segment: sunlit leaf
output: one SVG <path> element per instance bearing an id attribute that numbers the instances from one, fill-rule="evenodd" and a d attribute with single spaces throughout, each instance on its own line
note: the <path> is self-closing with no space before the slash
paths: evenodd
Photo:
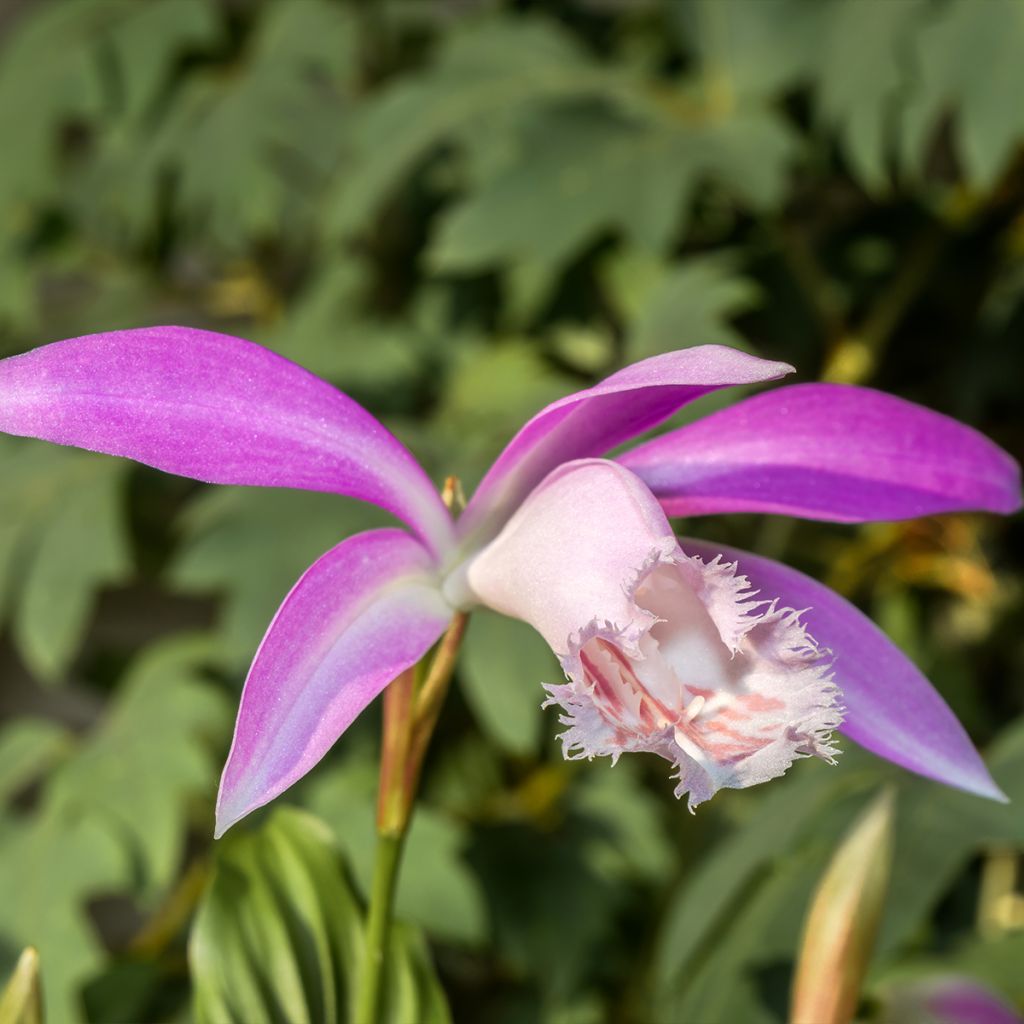
<path id="1" fill-rule="evenodd" d="M 13 635 L 26 662 L 43 680 L 50 681 L 60 678 L 77 652 L 98 587 L 124 579 L 129 570 L 122 499 L 125 462 L 61 448 L 5 441 L 0 450 L 7 485 L 0 501 L 0 600 L 5 592 L 13 597 Z"/>
<path id="2" fill-rule="evenodd" d="M 349 887 L 328 830 L 318 820 L 293 809 L 281 808 L 257 831 L 236 830 L 218 844 L 214 874 L 198 914 L 190 942 L 190 962 L 195 982 L 196 1019 L 216 1024 L 265 1020 L 330 1024 L 347 1019 L 352 997 L 352 977 L 358 966 L 362 924 L 360 909 Z"/>
<path id="3" fill-rule="evenodd" d="M 1018 56 L 1024 40 L 1024 8 L 1013 0 L 997 0 L 979 5 L 967 0 L 956 0 L 944 6 L 913 38 L 913 57 L 918 84 L 908 101 L 902 125 L 903 153 L 911 169 L 919 169 L 943 117 L 953 108 L 954 131 L 966 178 L 980 189 L 990 188 L 1019 145 L 1024 129 L 1024 114 L 1007 99 L 1024 90 L 1024 68 Z"/>
<path id="4" fill-rule="evenodd" d="M 250 1024 L 254 1021 L 286 1021 L 290 1024 L 329 1024 L 350 1021 L 362 951 L 362 911 L 346 877 L 343 861 L 327 827 L 319 820 L 295 809 L 278 808 L 258 830 L 237 829 L 218 844 L 214 876 L 202 903 L 192 933 L 189 952 L 195 987 L 196 1020 L 210 1024 Z M 385 1019 L 391 1024 L 413 1021 L 442 1024 L 450 1019 L 425 947 L 413 929 L 399 925 L 395 930 L 385 975 Z"/>
<path id="5" fill-rule="evenodd" d="M 21 788 L 35 779 L 72 749 L 72 738 L 69 730 L 55 722 L 42 718 L 22 716 L 5 723 L 0 732 L 0 799 L 6 800 L 16 795 Z"/>
<path id="6" fill-rule="evenodd" d="M 343 7 L 318 0 L 268 7 L 239 64 L 233 69 L 198 70 L 181 83 L 154 136 L 141 148 L 137 133 L 123 128 L 109 136 L 100 157 L 104 181 L 95 182 L 112 214 L 131 223 L 138 206 L 153 208 L 167 172 L 172 173 L 179 224 L 198 230 L 214 245 L 235 248 L 251 237 L 276 234 L 289 222 L 308 218 L 312 212 L 311 199 L 338 157 L 341 134 L 337 106 L 341 101 L 341 88 L 351 74 L 355 51 L 354 26 Z"/>
<path id="7" fill-rule="evenodd" d="M 5 909 L 0 920 L 0 939 L 14 947 L 34 945 L 46 967 L 43 974 L 44 1002 L 51 1019 L 75 1024 L 83 1020 L 79 987 L 104 961 L 85 907 L 86 900 L 124 886 L 127 866 L 120 845 L 102 824 L 87 817 L 69 816 L 51 805 L 25 824 L 20 822 L 0 833 L 0 904 Z"/>
<path id="8" fill-rule="evenodd" d="M 206 638 L 176 639 L 151 647 L 129 672 L 103 722 L 56 778 L 49 797 L 68 814 L 79 813 L 93 822 L 102 822 L 136 859 L 143 886 L 150 891 L 168 884 L 183 854 L 182 841 L 190 801 L 198 795 L 211 802 L 218 767 L 211 741 L 224 742 L 230 711 L 222 695 L 201 677 L 199 665 L 209 658 L 211 644 Z"/>
<path id="9" fill-rule="evenodd" d="M 39 974 L 39 959 L 37 951 L 30 946 L 22 952 L 14 971 L 0 995 L 0 1024 L 43 1024 L 42 995 Z"/>
<path id="10" fill-rule="evenodd" d="M 408 77 L 381 91 L 363 106 L 357 117 L 354 135 L 355 161 L 351 173 L 340 183 L 333 211 L 334 226 L 345 233 L 360 229 L 402 178 L 439 143 L 475 129 L 493 119 L 514 117 L 518 109 L 556 98 L 589 95 L 608 90 L 608 80 L 599 67 L 587 59 L 573 40 L 554 26 L 539 19 L 498 19 L 470 22 L 465 29 L 447 35 L 433 65 L 423 74 Z"/>
<path id="11" fill-rule="evenodd" d="M 870 187 L 882 189 L 889 183 L 888 170 L 893 155 L 899 103 L 910 84 L 905 51 L 926 7 L 924 0 L 902 0 L 898 3 L 873 3 L 843 2 L 832 4 L 823 20 L 821 45 L 816 48 L 818 89 L 817 96 L 822 121 L 836 133 L 855 173 Z M 866 53 L 872 54 L 870 62 L 863 59 Z"/>
<path id="12" fill-rule="evenodd" d="M 730 323 L 731 319 L 757 305 L 761 298 L 759 290 L 749 279 L 738 274 L 726 257 L 690 259 L 669 264 L 629 250 L 605 263 L 605 273 L 628 324 L 627 349 L 629 361 L 694 345 L 721 344 L 737 347 L 748 347 L 743 337 Z"/>
<path id="13" fill-rule="evenodd" d="M 668 905 L 655 963 L 657 987 L 667 991 L 688 984 L 691 959 L 697 957 L 717 926 L 722 926 L 756 874 L 791 846 L 829 795 L 835 781 L 819 773 L 801 772 L 774 787 L 773 791 L 765 794 L 752 817 L 718 844 L 714 856 L 703 860 L 695 872 L 685 880 Z"/>

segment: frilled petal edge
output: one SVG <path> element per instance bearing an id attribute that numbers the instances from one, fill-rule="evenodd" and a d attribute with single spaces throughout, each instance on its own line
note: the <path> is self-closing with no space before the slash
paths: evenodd
<path id="1" fill-rule="evenodd" d="M 245 684 L 228 761 L 223 772 L 217 806 L 217 836 L 254 809 L 270 801 L 308 772 L 325 754 L 357 716 L 389 682 L 420 659 L 442 634 L 453 614 L 437 588 L 433 559 L 422 545 L 402 530 L 386 529 L 359 534 L 332 548 L 306 571 L 283 602 L 261 643 Z"/>
<path id="2" fill-rule="evenodd" d="M 846 715 L 840 731 L 868 750 L 918 774 L 977 795 L 1001 801 L 1006 800 L 956 716 L 927 679 L 870 619 L 833 591 L 796 570 L 766 558 L 716 544 L 684 538 L 679 541 L 685 552 L 712 559 L 717 555 L 738 563 L 738 569 L 765 598 L 772 598 L 802 611 L 802 620 L 818 645 L 832 650 L 834 678 L 842 694 Z"/>

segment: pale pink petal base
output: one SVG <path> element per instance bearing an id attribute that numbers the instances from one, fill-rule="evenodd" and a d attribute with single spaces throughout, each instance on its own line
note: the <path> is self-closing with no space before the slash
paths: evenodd
<path id="1" fill-rule="evenodd" d="M 276 797 L 310 770 L 381 690 L 404 670 L 417 662 L 441 636 L 453 613 L 439 592 L 432 557 L 418 541 L 400 530 L 376 530 L 351 537 L 326 553 L 303 575 L 282 604 L 257 653 L 244 688 L 231 751 L 223 773 L 217 807 L 216 837 L 256 808 Z"/>

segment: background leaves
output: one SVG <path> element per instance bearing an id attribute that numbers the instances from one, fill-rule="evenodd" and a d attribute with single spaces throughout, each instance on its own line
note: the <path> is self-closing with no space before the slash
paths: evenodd
<path id="1" fill-rule="evenodd" d="M 1024 23 L 1019 0 L 726 0 L 401 2 L 165 0 L 39 0 L 8 5 L 0 16 L 0 355 L 61 337 L 142 324 L 178 322 L 250 336 L 330 379 L 380 415 L 439 480 L 454 471 L 470 489 L 507 439 L 535 409 L 639 357 L 713 341 L 794 363 L 802 378 L 864 382 L 959 417 L 1023 454 L 1024 259 L 1020 41 Z M 945 792 L 847 748 L 838 769 L 803 763 L 774 785 L 723 794 L 693 817 L 679 811 L 663 763 L 638 757 L 615 766 L 562 762 L 540 685 L 558 670 L 531 631 L 486 613 L 472 619 L 458 679 L 429 758 L 399 901 L 398 1015 L 446 1018 L 435 967 L 454 1019 L 520 1022 L 783 1021 L 794 952 L 811 888 L 844 829 L 883 783 L 898 786 L 894 878 L 861 1014 L 867 1020 L 905 983 L 959 970 L 1021 1005 L 1021 736 L 1024 610 L 1021 525 L 970 516 L 853 528 L 735 515 L 686 525 L 698 534 L 786 560 L 828 582 L 873 614 L 927 671 L 988 754 L 1011 808 Z M 378 512 L 324 495 L 206 487 L 86 453 L 0 437 L 0 969 L 11 970 L 25 945 L 38 946 L 50 1015 L 59 1022 L 210 1019 L 343 1014 L 346 985 L 370 859 L 378 712 L 370 710 L 289 801 L 211 845 L 212 802 L 245 669 L 271 614 L 301 570 L 341 536 L 384 522 Z M 686 410 L 689 417 L 736 396 L 722 393 Z"/>

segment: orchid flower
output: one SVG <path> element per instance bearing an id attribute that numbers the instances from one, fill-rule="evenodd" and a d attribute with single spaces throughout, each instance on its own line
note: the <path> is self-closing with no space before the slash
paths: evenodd
<path id="1" fill-rule="evenodd" d="M 313 563 L 288 594 L 267 631 L 248 674 L 218 800 L 217 835 L 306 775 L 379 692 L 432 649 L 455 614 L 481 604 L 533 624 L 560 658 L 567 681 L 547 684 L 548 702 L 561 706 L 565 754 L 585 758 L 649 750 L 669 760 L 692 808 L 722 787 L 743 787 L 781 775 L 798 756 L 833 757 L 832 729 L 911 771 L 983 796 L 1004 799 L 960 723 L 930 683 L 866 616 L 823 585 L 771 559 L 674 536 L 667 518 L 749 510 L 840 522 L 899 519 L 963 509 L 1010 513 L 1020 507 L 1020 470 L 1008 455 L 970 427 L 906 401 L 860 387 L 808 383 L 765 392 L 641 444 L 612 460 L 601 458 L 713 389 L 775 381 L 793 368 L 720 346 L 695 347 L 651 357 L 548 406 L 526 423 L 493 464 L 457 521 L 407 449 L 357 403 L 311 373 L 252 342 L 195 328 L 159 327 L 84 336 L 0 361 L 0 431 L 113 454 L 209 483 L 301 488 L 347 495 L 385 508 L 406 527 L 371 530 L 343 540 Z"/>

